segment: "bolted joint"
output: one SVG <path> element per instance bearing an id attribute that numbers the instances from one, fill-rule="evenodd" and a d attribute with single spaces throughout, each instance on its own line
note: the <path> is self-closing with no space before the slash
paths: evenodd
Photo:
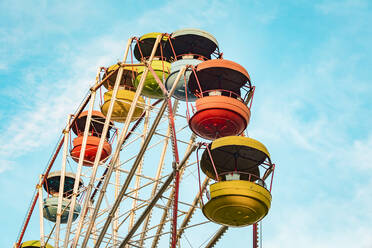
<path id="1" fill-rule="evenodd" d="M 176 161 L 172 162 L 172 168 L 175 170 L 177 170 L 177 166 L 178 167 L 176 162 L 174 162 Z"/>
<path id="2" fill-rule="evenodd" d="M 92 87 L 89 89 L 91 93 L 96 92 L 97 89 L 94 87 Z"/>
<path id="3" fill-rule="evenodd" d="M 150 64 L 147 60 L 143 60 L 142 62 L 144 65 L 145 66 L 148 68 L 150 65 Z"/>

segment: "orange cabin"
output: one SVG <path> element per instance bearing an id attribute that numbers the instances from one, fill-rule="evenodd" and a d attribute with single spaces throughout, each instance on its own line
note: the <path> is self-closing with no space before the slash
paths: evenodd
<path id="1" fill-rule="evenodd" d="M 98 137 L 92 136 L 88 136 L 87 139 L 87 143 L 85 152 L 84 157 L 83 165 L 86 166 L 93 166 L 96 156 L 98 149 L 100 138 Z M 78 163 L 82 147 L 83 137 L 82 135 L 77 137 L 73 140 L 73 148 L 70 153 L 74 161 Z M 100 161 L 103 161 L 109 157 L 112 151 L 111 145 L 105 140 L 104 143 Z"/>
<path id="2" fill-rule="evenodd" d="M 89 135 L 87 138 L 86 152 L 85 150 L 83 165 L 86 166 L 93 166 L 96 156 L 105 121 L 105 116 L 101 112 L 93 110 L 91 119 Z M 72 159 L 78 163 L 81 151 L 83 139 L 84 131 L 88 113 L 88 111 L 83 111 L 79 116 L 72 127 L 73 132 L 78 136 L 73 140 L 73 147 L 70 152 Z M 106 140 L 110 138 L 110 130 L 113 123 L 110 121 L 109 130 L 107 133 L 102 152 L 100 162 L 106 159 L 111 155 L 112 149 L 110 143 Z"/>
<path id="3" fill-rule="evenodd" d="M 247 105 L 247 101 L 243 100 L 240 95 L 242 87 L 248 93 L 252 91 L 249 75 L 245 69 L 240 65 L 232 61 L 221 59 L 215 59 L 202 62 L 196 66 L 195 73 L 191 73 L 188 87 L 189 91 L 196 95 L 198 98 L 195 103 L 196 105 L 196 111 L 189 121 L 189 126 L 194 133 L 203 138 L 212 140 L 222 137 L 240 135 L 246 128 L 250 119 L 250 110 Z"/>
<path id="4" fill-rule="evenodd" d="M 221 137 L 238 135 L 244 131 L 249 123 L 250 115 L 250 110 L 244 103 L 234 98 L 223 96 L 208 96 L 196 100 L 196 112 L 189 121 L 189 126 L 194 133 L 203 138 L 211 140 L 216 139 Z"/>

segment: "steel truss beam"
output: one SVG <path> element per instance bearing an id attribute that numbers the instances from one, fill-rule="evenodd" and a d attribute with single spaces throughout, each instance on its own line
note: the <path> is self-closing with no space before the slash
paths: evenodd
<path id="1" fill-rule="evenodd" d="M 206 248 L 211 248 L 215 246 L 215 245 L 226 231 L 228 230 L 228 226 L 221 226 L 217 232 L 211 239 L 205 247 Z"/>
<path id="2" fill-rule="evenodd" d="M 174 177 L 174 171 L 167 179 L 161 187 L 150 203 L 138 219 L 131 230 L 124 239 L 119 247 L 124 248 L 128 243 L 131 238 L 137 230 L 151 210 L 156 203 L 165 191 L 172 181 Z M 187 151 L 185 156 L 178 166 L 177 167 L 178 171 L 182 169 L 185 164 L 186 164 L 189 157 L 194 151 L 197 147 L 198 146 L 193 143 L 188 147 L 188 151 Z M 97 244 L 95 247 L 98 248 Z"/>

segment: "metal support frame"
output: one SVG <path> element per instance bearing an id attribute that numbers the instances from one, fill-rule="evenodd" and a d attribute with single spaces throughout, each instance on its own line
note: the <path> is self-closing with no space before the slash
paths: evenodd
<path id="1" fill-rule="evenodd" d="M 145 67 L 144 71 L 142 75 L 138 86 L 132 103 L 130 108 L 122 131 L 119 140 L 118 146 L 116 149 L 111 161 L 110 161 L 106 177 L 103 185 L 93 213 L 92 218 L 89 225 L 83 242 L 81 247 L 85 248 L 88 242 L 89 237 L 96 218 L 104 195 L 112 173 L 120 152 L 121 146 L 124 142 L 126 135 L 128 131 L 130 122 L 135 110 L 136 105 L 143 88 L 144 84 L 148 71 L 148 67 Z M 161 35 L 158 35 L 156 40 L 150 57 L 149 62 L 150 64 L 155 54 L 156 50 L 161 39 Z M 115 86 L 120 82 L 123 70 L 123 67 L 120 67 L 116 81 Z M 98 238 L 96 245 L 101 243 L 102 239 L 101 234 Z M 110 223 L 113 216 L 115 211 L 110 213 Z M 126 57 L 130 46 L 127 46 L 125 59 Z M 107 231 L 108 225 L 105 225 L 105 232 Z M 120 200 L 121 191 L 118 197 Z M 77 235 L 76 240 L 80 237 Z M 77 242 L 73 245 L 76 247 Z M 110 119 L 111 115 L 106 119 Z M 113 95 L 116 93 L 114 91 Z M 133 170 L 133 175 L 135 172 Z M 128 177 L 132 174 L 130 173 Z M 92 177 L 93 181 L 95 179 Z M 132 39 L 129 40 L 132 41 Z"/>
<path id="2" fill-rule="evenodd" d="M 128 244 L 129 241 L 133 235 L 137 230 L 156 203 L 168 187 L 172 181 L 174 177 L 174 171 L 167 179 L 163 184 L 157 193 L 154 197 L 141 215 L 136 222 L 131 230 L 124 239 L 119 247 L 124 248 L 126 244 Z M 178 171 L 182 169 L 187 162 L 188 158 L 197 147 L 197 145 L 193 143 L 190 146 L 183 159 L 177 167 Z M 96 248 L 98 248 L 97 245 Z"/>
<path id="3" fill-rule="evenodd" d="M 81 173 L 84 160 L 84 157 L 86 149 L 90 126 L 96 93 L 97 92 L 92 92 L 92 93 L 89 105 L 88 113 L 85 125 L 84 130 L 82 145 L 80 152 L 79 160 L 76 173 L 72 197 L 70 201 L 70 206 L 64 241 L 64 248 L 67 248 L 69 242 L 69 238 L 71 229 L 72 221 L 75 209 L 77 196 L 78 196 L 78 189 L 79 191 Z M 101 137 L 101 141 L 106 137 L 106 133 Z M 103 142 L 99 142 L 102 143 L 102 147 L 103 146 Z M 74 117 L 77 118 L 79 117 Z"/>
<path id="4" fill-rule="evenodd" d="M 147 106 L 146 110 L 145 121 L 144 120 L 143 135 L 141 145 L 142 147 L 145 141 L 145 137 L 147 133 L 149 124 L 150 111 L 149 110 Z M 135 184 L 134 188 L 136 189 L 140 187 L 140 185 L 141 177 L 139 176 L 142 172 L 143 162 L 143 157 L 137 169 L 137 174 L 135 180 Z M 130 217 L 129 220 L 128 231 L 131 229 L 134 223 L 135 217 L 135 211 L 131 211 Z M 138 198 L 138 190 L 134 192 L 134 197 L 132 205 L 132 209 L 135 209 L 137 205 L 137 201 L 136 198 Z M 148 101 L 148 106 L 149 104 L 149 99 Z"/>
<path id="5" fill-rule="evenodd" d="M 200 190 L 195 197 L 193 202 L 192 205 L 184 218 L 184 219 L 179 229 L 177 236 L 178 239 L 180 239 L 183 233 L 185 228 L 188 224 L 201 198 L 203 193 L 209 182 L 210 178 L 206 177 L 203 182 Z"/>
<path id="6" fill-rule="evenodd" d="M 253 248 L 258 248 L 259 246 L 258 231 L 258 223 L 254 223 L 256 224 L 253 224 L 253 239 L 252 237 L 253 244 Z"/>
<path id="7" fill-rule="evenodd" d="M 166 218 L 168 214 L 168 210 L 171 206 L 173 197 L 174 197 L 175 191 L 175 189 L 173 188 L 170 194 L 166 205 L 166 209 L 164 209 L 163 215 L 162 215 L 159 226 L 158 226 L 156 234 L 152 243 L 151 248 L 155 248 L 156 247 L 160 237 L 160 234 L 164 226 Z M 193 132 L 190 139 L 190 144 L 193 143 L 196 137 L 196 136 Z M 184 172 L 184 168 L 182 168 L 179 171 L 180 178 L 181 178 Z"/>
<path id="8" fill-rule="evenodd" d="M 39 178 L 39 184 L 37 185 L 39 196 L 39 215 L 40 233 L 40 245 L 41 247 L 45 246 L 44 237 L 44 222 L 43 217 L 44 219 L 43 212 L 43 194 L 42 181 L 43 175 L 40 175 Z"/>
<path id="9" fill-rule="evenodd" d="M 97 229 L 95 224 L 92 229 L 92 240 L 94 244 L 95 244 L 97 237 L 97 233 L 96 235 Z M 89 210 L 90 214 L 91 214 L 94 212 L 90 210 L 90 212 Z"/>
<path id="10" fill-rule="evenodd" d="M 55 234 L 55 247 L 58 248 L 59 246 L 60 225 L 61 221 L 62 209 L 62 205 L 64 189 L 65 176 L 66 172 L 66 165 L 68 149 L 69 134 L 70 128 L 69 124 L 71 121 L 71 115 L 68 115 L 68 118 L 66 128 L 63 132 L 64 134 L 64 139 L 63 150 L 62 159 L 61 172 L 59 189 L 57 211 Z"/>
<path id="11" fill-rule="evenodd" d="M 108 170 L 107 166 L 106 168 L 99 180 L 93 192 L 90 197 L 90 200 L 93 204 L 95 196 L 100 188 L 103 181 L 107 174 Z M 131 128 L 130 132 L 128 133 L 127 134 L 124 140 L 124 142 L 121 148 L 122 149 L 125 142 L 130 138 L 132 134 L 136 129 L 139 125 L 143 119 L 145 115 L 145 113 L 142 113 L 142 115 L 140 117 Z M 158 99 L 157 101 L 152 104 L 150 108 L 154 108 L 156 105 L 162 101 L 162 99 Z M 116 170 L 119 170 L 120 172 L 124 172 L 127 173 L 129 172 L 120 168 L 116 167 Z M 122 165 L 119 160 L 119 157 L 118 160 L 118 165 Z"/>
<path id="12" fill-rule="evenodd" d="M 160 109 L 151 129 L 149 133 L 146 138 L 146 140 L 141 148 L 139 153 L 125 181 L 118 198 L 115 202 L 98 239 L 96 245 L 97 248 L 102 241 L 104 236 L 107 231 L 108 225 L 112 220 L 115 209 L 119 206 L 122 199 L 131 181 L 136 170 L 156 129 L 156 127 L 159 123 L 162 116 L 165 110 L 167 102 L 165 101 Z M 152 53 L 148 62 L 148 67 L 146 67 L 141 78 L 140 83 L 137 88 L 136 94 L 141 91 L 149 69 L 152 60 L 158 45 L 160 41 L 161 36 L 159 35 L 154 45 Z M 109 182 L 112 171 L 112 165 L 110 164 L 108 173 L 105 179 L 105 182 L 100 194 L 101 199 L 105 193 L 105 189 L 106 189 Z M 85 247 L 87 243 L 89 236 L 89 227 L 86 235 L 84 240 L 83 247 Z M 101 200 L 99 198 L 95 207 L 95 211 L 97 214 L 100 204 Z M 176 82 L 174 86 L 168 94 L 169 99 L 173 93 L 175 89 Z M 176 79 L 176 80 L 180 78 L 185 69 L 184 67 L 183 72 L 180 72 Z M 126 134 L 126 130 L 121 133 L 121 138 Z M 91 226 L 95 219 L 93 219 L 90 224 Z M 133 103 L 130 108 L 134 107 Z"/>
<path id="13" fill-rule="evenodd" d="M 174 117 L 172 109 L 172 104 L 170 96 L 173 94 L 180 78 L 186 71 L 186 66 L 183 66 L 179 72 L 168 96 L 167 100 L 168 104 L 169 116 L 169 125 L 171 128 L 171 135 L 172 147 L 175 167 L 174 165 L 174 178 L 175 182 L 174 186 L 175 190 L 173 205 L 173 214 L 172 219 L 173 219 L 171 227 L 172 231 L 171 242 L 171 248 L 175 248 L 177 243 L 177 223 L 178 201 L 179 185 L 180 181 L 179 178 L 179 171 L 177 170 L 177 166 L 179 163 L 179 158 L 177 141 L 175 128 Z M 153 76 L 158 83 L 160 87 L 166 95 L 167 92 L 164 85 L 159 78 L 153 69 L 150 66 L 150 70 Z"/>
<path id="14" fill-rule="evenodd" d="M 118 218 L 120 211 L 119 207 L 115 213 L 115 215 L 114 220 L 112 224 L 113 242 L 113 247 L 115 247 L 117 246 L 118 238 L 118 233 L 119 223 Z M 115 167 L 116 167 L 115 176 L 115 190 L 114 195 L 116 201 L 117 198 L 119 193 L 120 175 L 120 170 L 119 172 L 120 164 L 120 157 L 118 157 L 118 160 Z M 119 142 L 118 140 L 117 144 Z"/>
<path id="15" fill-rule="evenodd" d="M 115 201 L 111 210 L 102 229 L 97 241 L 95 247 L 99 247 L 100 243 L 101 243 L 106 232 L 114 216 L 115 212 L 119 206 L 122 200 L 137 169 L 139 164 L 140 163 L 148 145 L 155 131 L 166 108 L 166 102 L 164 101 L 148 134 L 142 147 L 141 148 L 131 169 L 127 176 L 125 181 L 116 200 Z M 104 185 L 100 193 L 100 197 L 102 198 L 107 187 L 109 180 L 108 174 L 105 179 Z M 89 233 L 86 233 L 85 239 L 89 240 Z M 99 205 L 96 205 L 95 211 L 98 213 Z M 90 225 L 95 221 L 92 219 Z M 100 203 L 98 199 L 97 204 Z"/>
<path id="16" fill-rule="evenodd" d="M 218 230 L 217 232 L 211 239 L 205 247 L 206 248 L 211 248 L 215 246 L 215 245 L 219 240 L 224 233 L 228 230 L 228 226 L 221 226 Z"/>
<path id="17" fill-rule="evenodd" d="M 155 177 L 155 181 L 152 190 L 151 194 L 151 198 L 153 198 L 157 190 L 159 183 L 158 179 L 159 180 L 161 176 L 162 168 L 163 170 L 164 161 L 167 149 L 169 143 L 169 139 L 171 132 L 171 127 L 172 126 L 168 125 L 167 133 L 166 134 L 163 147 L 161 153 L 157 169 Z M 146 218 L 143 225 L 139 246 L 142 247 L 144 243 L 144 239 L 148 230 L 147 229 L 150 221 L 151 215 L 151 211 Z M 174 102 L 173 107 L 173 112 L 176 112 L 178 107 L 178 102 L 177 98 Z"/>
<path id="18" fill-rule="evenodd" d="M 111 100 L 108 111 L 106 117 L 105 122 L 101 136 L 100 142 L 98 148 L 93 167 L 89 184 L 86 191 L 86 195 L 81 213 L 80 219 L 78 225 L 75 235 L 72 247 L 76 247 L 79 241 L 80 233 L 82 228 L 89 203 L 90 199 L 90 195 L 94 186 L 94 182 L 100 161 L 101 156 L 105 139 L 107 134 L 110 123 L 111 117 L 119 88 L 120 82 L 123 74 L 124 68 L 120 66 L 118 72 L 113 91 Z M 132 42 L 132 38 L 128 39 L 128 40 L 124 55 L 123 62 L 125 62 Z M 94 223 L 91 225 L 89 225 L 89 233 L 91 232 L 93 227 Z M 133 108 L 132 114 L 128 113 L 128 117 L 130 120 L 133 114 L 134 110 Z M 136 104 L 138 97 L 134 99 L 134 104 Z M 93 212 L 92 217 L 95 217 L 95 212 Z M 117 151 L 116 149 L 115 155 L 118 156 Z"/>

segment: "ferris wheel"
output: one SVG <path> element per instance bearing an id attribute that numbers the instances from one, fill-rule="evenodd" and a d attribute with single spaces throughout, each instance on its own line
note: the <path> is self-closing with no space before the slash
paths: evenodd
<path id="1" fill-rule="evenodd" d="M 275 166 L 266 147 L 260 141 L 250 138 L 245 132 L 249 123 L 255 88 L 246 69 L 238 63 L 224 59 L 214 36 L 204 31 L 196 29 L 183 29 L 170 33 L 151 33 L 129 39 L 126 45 L 123 60 L 113 65 L 99 68 L 95 83 L 74 114 L 68 114 L 63 134 L 44 172 L 40 175 L 34 195 L 14 247 L 154 247 L 214 247 L 229 227 L 253 226 L 253 247 L 259 247 L 258 223 L 267 215 L 271 204 L 271 192 Z M 39 220 L 40 236 L 28 241 L 24 240 L 31 217 Z"/>

